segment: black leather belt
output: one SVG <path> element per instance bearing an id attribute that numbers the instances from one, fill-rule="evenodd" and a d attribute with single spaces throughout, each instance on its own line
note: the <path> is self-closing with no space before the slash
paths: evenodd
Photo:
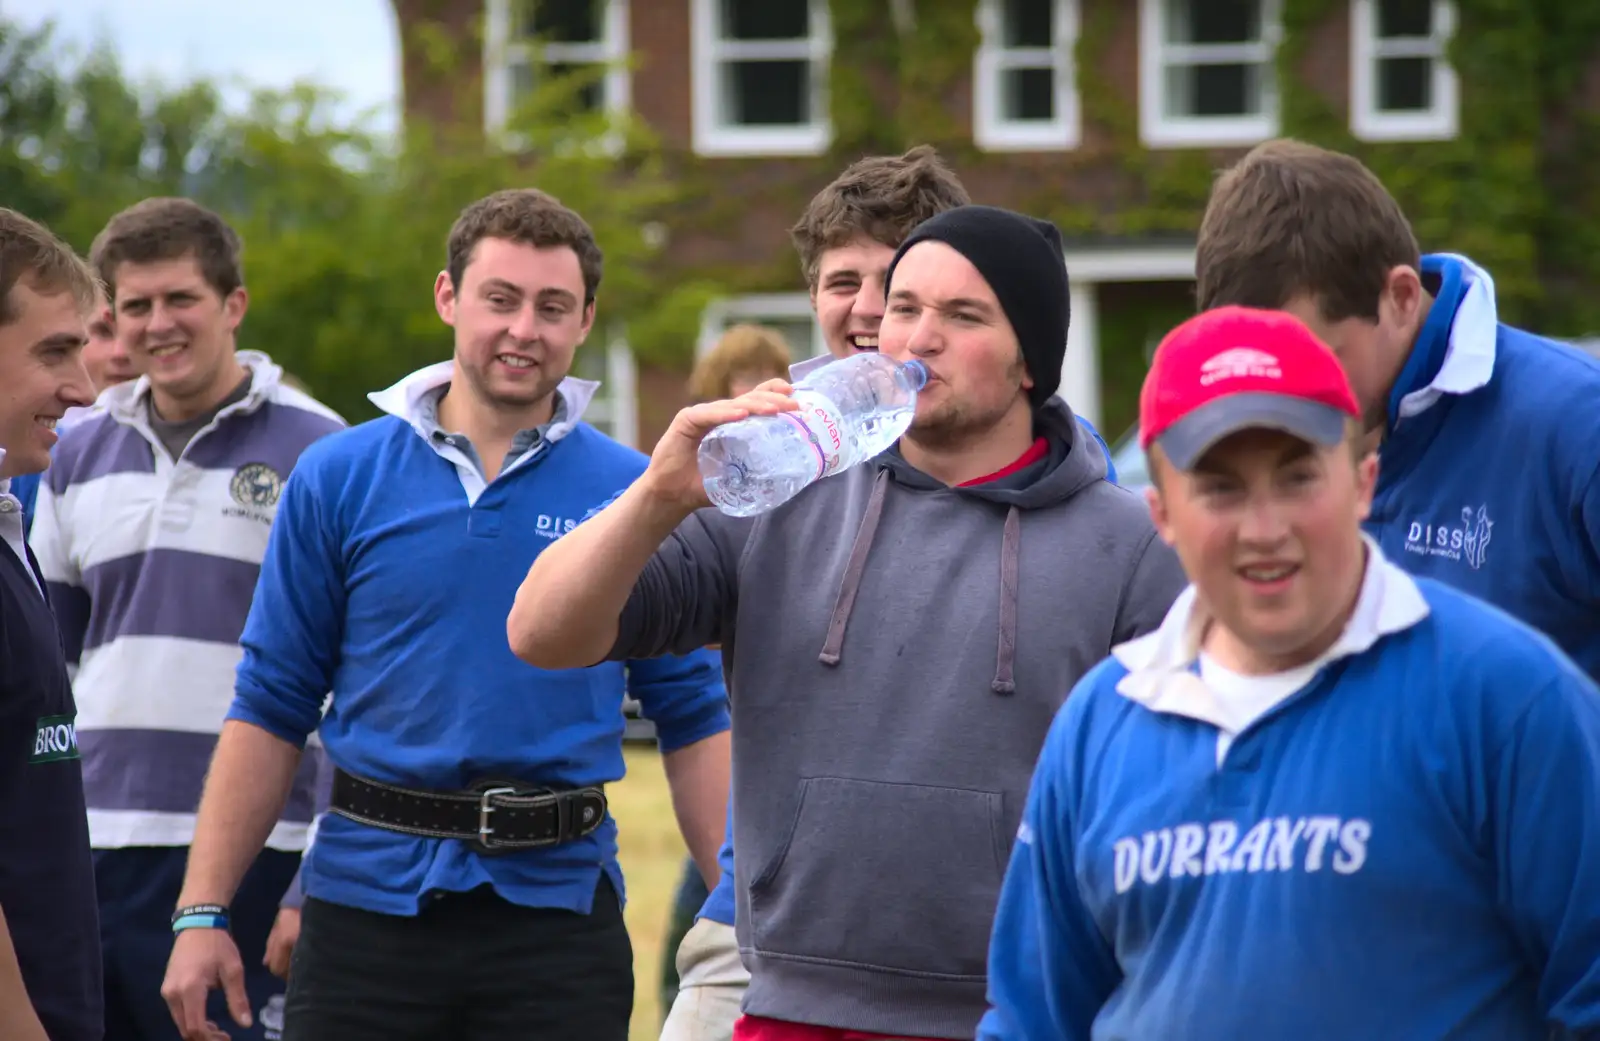
<path id="1" fill-rule="evenodd" d="M 563 790 L 533 787 L 515 780 L 485 779 L 465 791 L 445 792 L 408 789 L 360 778 L 336 768 L 332 788 L 330 810 L 357 822 L 413 836 L 464 841 L 481 854 L 497 854 L 551 846 L 581 838 L 595 831 L 606 818 L 608 803 L 603 787 Z"/>

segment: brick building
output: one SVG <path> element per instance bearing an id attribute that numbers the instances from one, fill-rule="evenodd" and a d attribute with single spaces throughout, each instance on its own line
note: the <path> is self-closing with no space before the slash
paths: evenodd
<path id="1" fill-rule="evenodd" d="M 699 337 L 701 349 L 731 320 L 758 320 L 781 328 L 801 356 L 823 350 L 786 233 L 804 200 L 861 151 L 839 140 L 839 98 L 829 91 L 838 63 L 862 38 L 907 39 L 919 20 L 957 13 L 970 37 L 957 74 L 943 82 L 936 106 L 948 116 L 936 142 L 979 200 L 1055 218 L 1067 237 L 1073 314 L 1063 393 L 1112 438 L 1132 420 L 1132 400 L 1153 340 L 1191 307 L 1194 223 L 1211 171 L 1248 146 L 1282 131 L 1278 64 L 1283 0 L 854 0 L 856 7 L 814 0 L 396 0 L 405 63 L 407 112 L 483 121 L 492 132 L 518 94 L 547 72 L 597 62 L 616 66 L 585 97 L 585 104 L 634 112 L 714 185 L 722 220 L 668 220 L 665 247 L 674 269 L 756 273 L 705 310 Z M 1460 85 L 1445 54 L 1457 15 L 1451 0 L 1338 0 L 1305 29 L 1295 61 L 1304 79 L 1357 142 L 1439 142 L 1459 134 Z M 585 360 L 609 385 L 598 418 L 621 438 L 649 446 L 683 399 L 683 370 L 636 365 L 621 345 Z M 424 21 L 470 41 L 482 87 L 482 112 L 451 111 L 460 95 L 429 79 L 414 27 Z M 888 97 L 887 110 L 909 102 L 914 89 L 867 69 L 867 91 Z M 835 28 L 841 10 L 852 19 L 847 40 Z M 887 134 L 883 152 L 907 143 Z"/>

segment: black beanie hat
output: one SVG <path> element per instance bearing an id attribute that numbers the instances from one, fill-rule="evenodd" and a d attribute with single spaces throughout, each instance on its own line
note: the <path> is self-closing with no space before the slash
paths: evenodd
<path id="1" fill-rule="evenodd" d="M 966 257 L 988 283 L 1017 335 L 1023 358 L 1034 384 L 1028 395 L 1035 410 L 1058 390 L 1065 352 L 1070 314 L 1069 285 L 1061 236 L 1053 224 L 997 207 L 981 205 L 966 205 L 942 212 L 918 225 L 900 246 L 889 266 L 887 282 L 891 282 L 896 265 L 912 245 L 925 240 L 942 241 Z"/>

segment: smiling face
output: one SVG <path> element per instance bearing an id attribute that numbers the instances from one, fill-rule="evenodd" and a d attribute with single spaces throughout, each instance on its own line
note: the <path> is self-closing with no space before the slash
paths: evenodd
<path id="1" fill-rule="evenodd" d="M 131 355 L 116 334 L 110 305 L 102 299 L 88 325 L 88 341 L 83 350 L 83 360 L 96 392 L 136 378 L 138 374 Z"/>
<path id="2" fill-rule="evenodd" d="M 175 258 L 138 263 L 126 260 L 115 267 L 113 303 L 116 333 L 134 366 L 148 375 L 157 412 L 171 421 L 199 414 L 221 402 L 239 383 L 245 374 L 235 355 L 235 333 L 247 309 L 247 292 L 241 286 L 223 295 L 207 280 L 195 256 L 188 254 Z"/>
<path id="3" fill-rule="evenodd" d="M 1186 572 L 1215 619 L 1206 647 L 1227 667 L 1256 674 L 1283 671 L 1314 660 L 1336 640 L 1353 605 L 1364 571 L 1360 523 L 1368 516 L 1377 475 L 1377 459 L 1369 454 L 1356 461 L 1351 443 L 1322 448 L 1275 430 L 1251 429 L 1227 437 L 1208 450 L 1188 473 L 1179 471 L 1158 451 L 1152 453 L 1154 484 L 1147 492 L 1154 522 L 1163 539 L 1175 548 Z"/>
<path id="4" fill-rule="evenodd" d="M 958 446 L 980 438 L 1004 422 L 1032 415 L 1025 392 L 1034 385 L 1027 373 L 1016 335 L 990 286 L 969 260 L 944 242 L 927 239 L 907 250 L 896 267 L 880 335 L 882 352 L 902 362 L 914 357 L 924 361 L 931 378 L 918 397 L 916 415 L 907 437 L 930 446 Z"/>
<path id="5" fill-rule="evenodd" d="M 836 357 L 844 357 L 857 352 L 878 350 L 880 327 L 884 316 L 887 272 L 896 252 L 895 248 L 863 235 L 844 245 L 824 251 L 819 257 L 817 282 L 812 291 L 812 301 L 828 350 Z"/>
<path id="6" fill-rule="evenodd" d="M 484 238 L 477 243 L 463 271 L 459 291 L 446 271 L 437 277 L 435 289 L 436 307 L 441 318 L 455 329 L 455 369 L 474 400 L 496 411 L 519 413 L 547 409 L 553 392 L 569 372 L 577 347 L 583 343 L 591 329 L 595 311 L 593 302 L 585 305 L 585 284 L 577 253 L 568 246 L 536 247 L 500 238 Z"/>
<path id="7" fill-rule="evenodd" d="M 22 281 L 12 287 L 6 308 L 15 318 L 0 327 L 0 446 L 6 453 L 0 464 L 0 479 L 46 470 L 57 437 L 53 427 L 69 408 L 91 404 L 95 395 L 82 359 L 82 348 L 87 338 L 86 323 L 78 301 L 69 291 L 42 296 Z"/>

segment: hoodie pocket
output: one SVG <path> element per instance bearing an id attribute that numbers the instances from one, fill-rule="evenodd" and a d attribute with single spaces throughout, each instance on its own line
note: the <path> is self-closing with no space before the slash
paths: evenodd
<path id="1" fill-rule="evenodd" d="M 821 777 L 803 780 L 796 814 L 784 843 L 751 883 L 749 896 L 755 947 L 763 954 L 950 978 L 979 979 L 985 975 L 990 932 L 1006 860 L 1000 794 L 985 791 Z"/>

